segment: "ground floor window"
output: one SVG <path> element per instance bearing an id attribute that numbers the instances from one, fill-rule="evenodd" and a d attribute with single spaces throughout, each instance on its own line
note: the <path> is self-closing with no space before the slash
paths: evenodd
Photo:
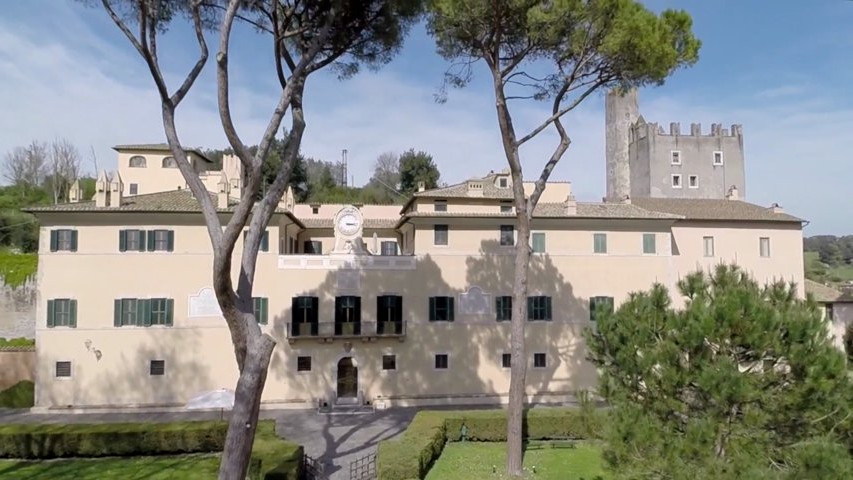
<path id="1" fill-rule="evenodd" d="M 435 354 L 435 359 L 434 363 L 435 369 L 442 370 L 449 368 L 449 354 Z"/>
<path id="2" fill-rule="evenodd" d="M 387 354 L 382 356 L 382 370 L 388 371 L 391 370 L 396 370 L 396 356 L 392 354 Z"/>
<path id="3" fill-rule="evenodd" d="M 165 372 L 165 360 L 151 360 L 150 363 L 149 372 L 151 376 L 163 376 Z"/>
<path id="4" fill-rule="evenodd" d="M 312 364 L 312 360 L 310 356 L 297 356 L 297 372 L 306 372 L 311 371 Z"/>
<path id="5" fill-rule="evenodd" d="M 55 376 L 58 378 L 67 378 L 71 377 L 71 361 L 59 361 L 55 363 Z"/>
<path id="6" fill-rule="evenodd" d="M 503 368 L 511 368 L 511 354 L 507 353 L 503 353 L 501 359 Z"/>
<path id="7" fill-rule="evenodd" d="M 534 353 L 534 367 L 537 368 L 545 368 L 546 366 L 546 354 L 544 353 Z"/>

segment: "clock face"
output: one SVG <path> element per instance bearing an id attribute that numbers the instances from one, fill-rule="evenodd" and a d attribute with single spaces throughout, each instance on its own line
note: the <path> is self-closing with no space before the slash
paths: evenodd
<path id="1" fill-rule="evenodd" d="M 347 235 L 352 235 L 358 232 L 360 225 L 360 220 L 358 216 L 352 213 L 346 213 L 339 218 L 338 223 L 338 228 L 341 233 Z"/>

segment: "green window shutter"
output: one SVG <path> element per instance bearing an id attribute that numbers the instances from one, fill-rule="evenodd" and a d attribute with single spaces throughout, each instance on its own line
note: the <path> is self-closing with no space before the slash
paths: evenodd
<path id="1" fill-rule="evenodd" d="M 167 251 L 172 252 L 174 249 L 174 231 L 172 230 L 168 230 L 167 241 L 168 241 L 167 246 Z"/>
<path id="2" fill-rule="evenodd" d="M 262 237 L 260 245 L 260 251 L 267 252 L 269 251 L 269 238 L 268 231 L 264 231 Z"/>
<path id="3" fill-rule="evenodd" d="M 146 250 L 146 239 L 147 235 L 145 230 L 137 230 L 136 232 L 138 236 L 138 251 L 143 252 Z"/>
<path id="4" fill-rule="evenodd" d="M 152 322 L 152 303 L 158 299 L 141 299 L 137 301 L 137 326 L 151 326 Z"/>
<path id="5" fill-rule="evenodd" d="M 545 298 L 545 306 L 546 310 L 545 314 L 546 316 L 546 320 L 552 320 L 552 297 L 548 296 L 546 297 Z"/>
<path id="6" fill-rule="evenodd" d="M 78 231 L 76 230 L 71 230 L 71 249 L 72 253 L 77 251 L 78 241 Z"/>
<path id="7" fill-rule="evenodd" d="M 121 299 L 114 299 L 114 327 L 121 327 L 122 303 Z"/>
<path id="8" fill-rule="evenodd" d="M 151 230 L 147 232 L 147 251 L 151 252 L 155 250 L 155 230 Z"/>
<path id="9" fill-rule="evenodd" d="M 268 324 L 268 298 L 262 296 L 261 301 L 261 321 L 260 323 L 264 325 Z"/>
<path id="10" fill-rule="evenodd" d="M 72 298 L 69 302 L 69 309 L 70 307 L 69 316 L 69 322 L 68 326 L 76 329 L 77 323 L 77 300 Z"/>
<path id="11" fill-rule="evenodd" d="M 436 297 L 429 297 L 429 312 L 428 317 L 429 321 L 435 321 L 436 319 Z"/>
<path id="12" fill-rule="evenodd" d="M 128 231 L 126 230 L 120 230 L 119 233 L 119 251 L 121 252 L 125 252 L 127 247 L 127 237 Z"/>
<path id="13" fill-rule="evenodd" d="M 534 297 L 528 297 L 527 300 L 527 312 L 528 320 L 534 319 Z"/>
<path id="14" fill-rule="evenodd" d="M 58 250 L 58 231 L 54 230 L 50 230 L 50 252 L 54 252 Z"/>
<path id="15" fill-rule="evenodd" d="M 174 321 L 173 317 L 174 313 L 174 299 L 168 298 L 166 301 L 166 326 L 172 326 Z"/>
<path id="16" fill-rule="evenodd" d="M 495 297 L 495 305 L 496 321 L 501 321 L 502 317 L 503 297 Z"/>
<path id="17" fill-rule="evenodd" d="M 47 327 L 51 328 L 55 326 L 55 307 L 54 300 L 47 300 Z"/>
<path id="18" fill-rule="evenodd" d="M 455 320 L 455 316 L 454 297 L 448 297 L 447 299 L 448 311 L 448 319 L 449 321 L 453 321 Z"/>

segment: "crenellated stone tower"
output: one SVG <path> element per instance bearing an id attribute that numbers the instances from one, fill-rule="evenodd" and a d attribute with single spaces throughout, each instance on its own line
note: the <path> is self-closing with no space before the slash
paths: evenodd
<path id="1" fill-rule="evenodd" d="M 638 110 L 637 90 L 632 90 L 623 95 L 613 91 L 608 92 L 606 99 L 606 165 L 607 199 L 611 201 L 623 200 L 626 195 L 636 198 L 650 197 L 659 198 L 700 198 L 723 199 L 734 189 L 741 200 L 746 195 L 745 168 L 742 127 L 736 124 L 729 131 L 720 124 L 712 124 L 710 133 L 703 135 L 700 124 L 691 124 L 690 132 L 682 134 L 679 123 L 671 123 L 669 133 L 656 123 L 647 123 Z"/>

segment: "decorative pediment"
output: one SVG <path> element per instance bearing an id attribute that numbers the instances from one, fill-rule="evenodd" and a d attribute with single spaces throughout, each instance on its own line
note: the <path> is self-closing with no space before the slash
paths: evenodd
<path id="1" fill-rule="evenodd" d="M 492 313 L 492 295 L 484 292 L 479 286 L 470 286 L 467 292 L 459 294 L 459 301 L 460 313 L 467 315 L 487 315 Z"/>

